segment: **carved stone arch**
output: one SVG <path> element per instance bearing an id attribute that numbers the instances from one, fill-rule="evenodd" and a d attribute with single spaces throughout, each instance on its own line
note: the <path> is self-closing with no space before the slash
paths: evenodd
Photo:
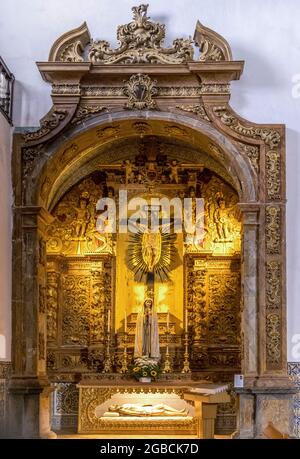
<path id="1" fill-rule="evenodd" d="M 240 437 L 261 436 L 267 421 L 273 420 L 278 428 L 288 432 L 292 390 L 287 376 L 286 361 L 285 222 L 285 134 L 283 125 L 261 125 L 245 120 L 230 108 L 230 81 L 239 79 L 244 67 L 243 61 L 233 61 L 228 43 L 222 37 L 198 23 L 194 37 L 203 52 L 199 59 L 194 59 L 191 40 L 177 39 L 170 48 L 163 48 L 164 26 L 148 19 L 146 4 L 133 8 L 133 21 L 119 28 L 120 48 L 112 49 L 106 41 L 92 42 L 86 25 L 65 34 L 53 45 L 48 62 L 39 62 L 38 66 L 44 80 L 52 84 L 53 107 L 35 131 L 14 135 L 13 169 L 14 205 L 13 266 L 15 282 L 13 286 L 13 374 L 10 382 L 13 434 L 20 436 L 51 436 L 47 423 L 39 411 L 49 394 L 45 356 L 46 342 L 46 317 L 43 297 L 46 281 L 45 235 L 47 226 L 52 219 L 50 212 L 68 176 L 98 149 L 126 138 L 159 135 L 201 148 L 231 177 L 240 198 L 239 204 L 243 217 L 242 272 L 242 370 L 246 386 L 239 391 L 240 403 Z M 21 419 L 18 427 L 13 422 L 15 418 Z"/>
<path id="2" fill-rule="evenodd" d="M 69 162 L 74 159 L 73 151 L 77 156 L 86 155 L 88 159 L 92 152 L 92 148 L 86 149 L 80 147 L 80 137 L 85 133 L 92 136 L 107 129 L 112 133 L 116 131 L 118 141 L 125 137 L 131 136 L 138 137 L 137 133 L 133 129 L 129 131 L 128 124 L 129 119 L 133 126 L 140 121 L 146 120 L 148 124 L 154 121 L 160 130 L 156 130 L 154 125 L 151 131 L 152 135 L 159 135 L 170 137 L 169 131 L 177 127 L 180 135 L 180 129 L 186 129 L 182 138 L 189 144 L 188 138 L 194 137 L 194 144 L 198 145 L 194 135 L 206 137 L 209 144 L 209 153 L 216 161 L 221 163 L 230 175 L 239 195 L 241 203 L 256 202 L 256 177 L 249 163 L 239 151 L 238 147 L 229 141 L 222 133 L 215 129 L 213 125 L 208 125 L 201 120 L 196 121 L 187 115 L 159 112 L 140 113 L 132 111 L 126 118 L 126 124 L 124 128 L 124 112 L 115 112 L 109 116 L 111 122 L 107 122 L 107 115 L 99 115 L 87 121 L 84 126 L 78 126 L 68 132 L 68 140 L 62 144 L 61 139 L 49 146 L 45 146 L 46 155 L 40 161 L 33 172 L 38 188 L 33 187 L 27 193 L 28 203 L 45 206 L 45 208 L 52 208 L 51 201 L 56 192 L 53 192 L 53 184 L 45 171 L 50 168 L 53 160 L 58 164 L 63 165 L 65 169 L 60 169 L 60 176 L 68 176 L 69 163 L 64 164 L 60 158 L 70 152 Z M 93 149 L 97 151 L 104 141 L 107 148 L 110 142 L 116 141 L 114 134 L 94 142 Z M 52 193 L 48 199 L 41 195 L 41 189 L 46 180 Z M 55 181 L 59 178 L 54 174 Z M 60 182 L 58 187 L 63 186 Z"/>

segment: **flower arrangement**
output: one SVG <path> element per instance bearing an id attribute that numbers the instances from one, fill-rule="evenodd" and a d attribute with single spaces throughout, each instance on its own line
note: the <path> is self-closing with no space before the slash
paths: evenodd
<path id="1" fill-rule="evenodd" d="M 147 378 L 156 379 L 159 375 L 161 370 L 157 360 L 149 358 L 150 357 L 139 357 L 141 358 L 136 358 L 130 368 L 130 374 L 138 380 L 138 379 L 143 378 Z"/>

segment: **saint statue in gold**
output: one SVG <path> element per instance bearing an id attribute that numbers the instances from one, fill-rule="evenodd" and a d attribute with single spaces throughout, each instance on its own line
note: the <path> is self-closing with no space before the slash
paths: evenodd
<path id="1" fill-rule="evenodd" d="M 160 360 L 159 332 L 158 323 L 158 318 L 157 314 L 153 309 L 153 300 L 150 298 L 148 298 L 144 301 L 143 310 L 138 314 L 136 326 L 135 339 L 134 358 L 145 357 Z"/>

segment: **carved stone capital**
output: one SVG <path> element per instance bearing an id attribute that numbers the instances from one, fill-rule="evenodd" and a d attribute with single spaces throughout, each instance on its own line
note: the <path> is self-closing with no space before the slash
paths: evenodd
<path id="1" fill-rule="evenodd" d="M 238 206 L 243 215 L 243 225 L 259 225 L 259 216 L 261 207 L 262 206 L 257 203 L 238 203 Z"/>

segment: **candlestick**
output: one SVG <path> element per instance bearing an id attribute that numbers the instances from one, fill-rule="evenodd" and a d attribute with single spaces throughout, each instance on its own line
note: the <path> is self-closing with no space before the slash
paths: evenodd
<path id="1" fill-rule="evenodd" d="M 124 332 L 127 333 L 127 313 L 125 308 L 124 319 Z"/>
<path id="2" fill-rule="evenodd" d="M 188 312 L 186 307 L 185 312 L 185 333 L 189 332 L 188 331 Z"/>
<path id="3" fill-rule="evenodd" d="M 108 311 L 107 326 L 107 332 L 110 333 L 110 308 Z"/>
<path id="4" fill-rule="evenodd" d="M 110 335 L 109 330 L 106 337 L 106 345 L 105 356 L 104 367 L 102 371 L 102 373 L 111 373 L 112 371 L 112 366 L 113 362 L 111 354 L 110 343 L 111 338 Z"/>
<path id="5" fill-rule="evenodd" d="M 165 359 L 162 372 L 163 374 L 172 372 L 172 366 L 169 351 L 169 327 L 167 327 L 166 334 L 166 348 Z M 168 325 L 168 321 L 167 319 L 167 323 Z M 168 313 L 169 315 L 169 312 Z"/>
<path id="6" fill-rule="evenodd" d="M 127 347 L 127 333 L 124 333 L 123 344 L 123 350 L 122 367 L 121 365 L 120 373 L 127 373 L 128 369 L 128 364 Z"/>
<path id="7" fill-rule="evenodd" d="M 182 373 L 191 373 L 191 371 L 189 361 L 189 350 L 188 348 L 189 344 L 189 340 L 188 333 L 185 333 L 184 341 L 185 347 L 184 357 L 183 368 L 181 372 Z"/>

